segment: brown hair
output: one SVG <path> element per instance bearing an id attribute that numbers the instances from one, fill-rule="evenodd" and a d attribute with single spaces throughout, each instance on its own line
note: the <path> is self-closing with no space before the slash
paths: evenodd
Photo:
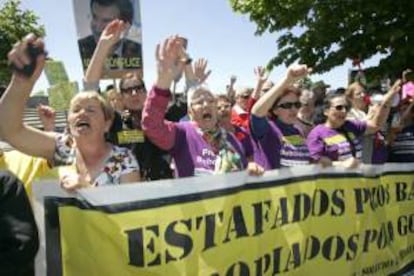
<path id="1" fill-rule="evenodd" d="M 134 73 L 126 73 L 122 78 L 119 83 L 119 90 L 122 94 L 123 87 L 125 82 L 128 80 L 134 79 L 140 81 L 143 86 L 144 86 L 146 92 L 145 84 L 142 78 L 138 74 Z"/>
<path id="2" fill-rule="evenodd" d="M 355 91 L 360 87 L 362 87 L 364 90 L 364 86 L 360 83 L 358 82 L 354 82 L 352 83 L 351 83 L 348 87 L 345 92 L 345 96 L 349 99 L 352 100 L 354 96 Z"/>
<path id="3" fill-rule="evenodd" d="M 226 95 L 222 94 L 216 96 L 217 101 L 226 101 L 230 103 L 231 103 L 231 102 L 230 98 Z"/>
<path id="4" fill-rule="evenodd" d="M 295 94 L 296 96 L 300 97 L 301 93 L 301 89 L 297 87 L 291 86 L 286 88 L 282 91 L 282 92 L 280 96 L 275 100 L 271 108 L 272 111 L 275 107 L 276 107 L 280 100 L 282 98 L 291 93 Z"/>

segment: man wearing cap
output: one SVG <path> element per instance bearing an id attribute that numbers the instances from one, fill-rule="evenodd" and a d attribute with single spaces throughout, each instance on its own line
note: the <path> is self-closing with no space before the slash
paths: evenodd
<path id="1" fill-rule="evenodd" d="M 322 81 L 317 81 L 319 82 L 315 82 L 312 86 L 312 90 L 314 94 L 315 98 L 315 106 L 318 106 L 322 105 L 324 98 L 326 94 L 327 90 L 330 86 L 331 85 L 326 84 Z"/>

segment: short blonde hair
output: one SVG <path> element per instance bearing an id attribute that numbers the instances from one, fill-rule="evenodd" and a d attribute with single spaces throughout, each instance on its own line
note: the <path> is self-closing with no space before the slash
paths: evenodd
<path id="1" fill-rule="evenodd" d="M 98 101 L 104 114 L 104 117 L 106 121 L 112 121 L 114 118 L 114 111 L 110 104 L 98 93 L 95 91 L 88 91 L 84 92 L 78 93 L 71 99 L 70 106 L 70 110 L 71 110 L 74 104 L 78 101 L 82 99 L 94 99 Z"/>

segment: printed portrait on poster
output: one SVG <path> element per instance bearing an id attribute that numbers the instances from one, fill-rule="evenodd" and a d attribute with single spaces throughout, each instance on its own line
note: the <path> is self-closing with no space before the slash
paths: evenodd
<path id="1" fill-rule="evenodd" d="M 111 54 L 107 59 L 105 67 L 105 77 L 112 78 L 131 70 L 142 69 L 143 65 L 142 58 L 142 44 L 140 6 L 140 0 L 73 0 L 76 27 L 77 31 L 78 43 L 83 69 L 86 70 L 95 49 L 100 36 L 106 25 L 116 18 L 121 19 L 127 23 L 127 27 L 120 40 L 113 49 Z"/>

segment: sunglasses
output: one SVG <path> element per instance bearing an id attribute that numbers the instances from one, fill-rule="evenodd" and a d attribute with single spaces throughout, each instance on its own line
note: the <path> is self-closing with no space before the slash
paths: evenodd
<path id="1" fill-rule="evenodd" d="M 337 105 L 335 106 L 330 106 L 333 108 L 338 111 L 344 111 L 348 112 L 350 110 L 350 106 L 346 105 Z"/>
<path id="2" fill-rule="evenodd" d="M 250 98 L 250 95 L 240 95 L 239 97 L 243 99 L 245 99 L 245 100 Z"/>
<path id="3" fill-rule="evenodd" d="M 138 85 L 136 86 L 125 88 L 121 88 L 121 91 L 122 93 L 132 95 L 134 90 L 136 93 L 141 92 L 145 92 L 146 90 L 144 85 Z"/>
<path id="4" fill-rule="evenodd" d="M 286 103 L 282 103 L 276 106 L 283 109 L 290 109 L 294 108 L 298 109 L 303 105 L 299 102 L 284 102 Z"/>

